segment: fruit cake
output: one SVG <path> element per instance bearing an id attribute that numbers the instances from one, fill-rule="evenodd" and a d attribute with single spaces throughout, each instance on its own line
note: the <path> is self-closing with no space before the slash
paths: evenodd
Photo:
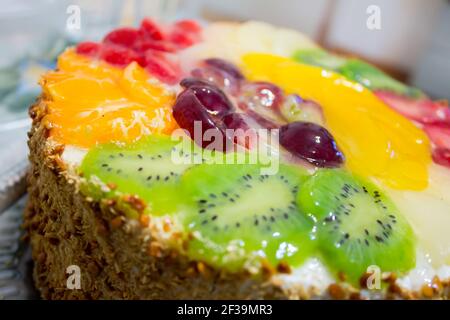
<path id="1" fill-rule="evenodd" d="M 35 285 L 44 299 L 292 299 L 315 298 L 359 299 L 394 298 L 449 298 L 450 272 L 450 111 L 445 101 L 434 101 L 423 92 L 397 81 L 363 60 L 329 53 L 298 32 L 258 22 L 201 24 L 188 19 L 165 25 L 146 18 L 137 28 L 123 27 L 108 33 L 101 42 L 84 42 L 65 50 L 59 57 L 56 69 L 41 76 L 42 95 L 29 110 L 33 123 L 29 136 L 30 157 L 29 197 L 24 224 L 31 242 Z M 79 267 L 79 286 L 70 286 L 73 266 Z"/>

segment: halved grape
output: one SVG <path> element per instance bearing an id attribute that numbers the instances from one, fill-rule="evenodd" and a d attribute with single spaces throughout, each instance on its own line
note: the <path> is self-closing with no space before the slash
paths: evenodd
<path id="1" fill-rule="evenodd" d="M 252 149 L 257 142 L 257 133 L 255 129 L 251 127 L 250 122 L 246 119 L 246 115 L 238 113 L 230 113 L 223 117 L 222 121 L 226 128 L 232 130 L 232 136 L 230 136 L 230 132 L 228 129 L 227 132 L 228 138 L 236 144 L 240 145 L 248 149 Z"/>
<path id="2" fill-rule="evenodd" d="M 211 85 L 195 85 L 190 87 L 190 90 L 192 90 L 196 96 L 207 110 L 210 113 L 215 116 L 222 116 L 228 113 L 234 109 L 232 104 L 225 94 L 218 88 Z"/>
<path id="3" fill-rule="evenodd" d="M 173 108 L 173 116 L 180 127 L 188 131 L 191 137 L 197 145 L 206 148 L 210 146 L 212 142 L 204 138 L 205 132 L 215 133 L 220 140 L 222 149 L 221 151 L 225 151 L 227 146 L 227 140 L 223 126 L 219 119 L 214 119 L 213 115 L 210 114 L 202 103 L 197 97 L 193 90 L 187 89 L 179 95 Z"/>
<path id="4" fill-rule="evenodd" d="M 280 108 L 280 111 L 284 118 L 289 122 L 300 121 L 311 122 L 315 123 L 319 125 L 324 125 L 324 118 L 321 106 L 314 102 L 315 101 L 301 99 L 301 97 L 295 94 L 290 95 L 286 96 Z"/>
<path id="5" fill-rule="evenodd" d="M 272 123 L 277 124 L 281 124 L 285 123 L 279 111 L 279 108 L 282 103 L 284 98 L 283 91 L 276 85 L 266 82 L 250 82 L 242 84 L 239 99 L 239 105 L 244 111 L 253 116 L 256 115 L 255 119 L 259 122 L 263 119 L 270 120 L 266 124 Z M 265 125 L 261 123 L 261 125 Z"/>
<path id="6" fill-rule="evenodd" d="M 198 78 L 192 77 L 187 77 L 189 78 L 184 78 L 180 83 L 181 86 L 185 88 L 189 88 L 193 86 L 209 86 L 212 84 L 209 81 Z"/>
<path id="7" fill-rule="evenodd" d="M 191 72 L 192 76 L 196 78 L 205 80 L 211 83 L 228 92 L 233 95 L 236 95 L 239 91 L 239 82 L 235 78 L 231 76 L 227 73 L 222 70 L 210 67 L 204 67 L 195 69 Z"/>
<path id="8" fill-rule="evenodd" d="M 343 154 L 339 150 L 333 137 L 325 128 L 313 123 L 303 122 L 296 121 L 280 127 L 280 144 L 294 155 L 311 163 L 319 167 L 336 167 L 341 165 L 344 160 Z"/>
<path id="9" fill-rule="evenodd" d="M 237 80 L 244 80 L 244 76 L 243 75 L 238 68 L 231 63 L 219 58 L 209 58 L 211 59 L 207 59 L 203 62 L 208 66 L 210 66 L 216 69 L 221 70 L 225 72 Z"/>

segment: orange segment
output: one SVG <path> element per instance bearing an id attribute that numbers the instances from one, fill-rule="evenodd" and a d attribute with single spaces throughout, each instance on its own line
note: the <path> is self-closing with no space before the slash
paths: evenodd
<path id="1" fill-rule="evenodd" d="M 45 119 L 51 127 L 51 136 L 59 142 L 88 148 L 99 143 L 114 141 L 129 142 L 154 132 L 168 134 L 176 128 L 176 123 L 172 116 L 171 107 L 175 99 L 175 93 L 169 90 L 157 80 L 148 75 L 137 63 L 133 63 L 122 70 L 76 55 L 73 51 L 69 50 L 60 57 L 58 62 L 59 70 L 47 73 L 42 80 L 42 85 L 48 98 L 49 113 Z"/>

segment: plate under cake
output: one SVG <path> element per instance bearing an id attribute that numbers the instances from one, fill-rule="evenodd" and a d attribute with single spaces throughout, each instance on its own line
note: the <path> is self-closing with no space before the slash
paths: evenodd
<path id="1" fill-rule="evenodd" d="M 450 282 L 450 110 L 446 102 L 432 100 L 421 90 L 402 84 L 363 60 L 330 54 L 298 32 L 258 22 L 201 24 L 185 19 L 166 26 L 145 18 L 138 28 L 120 28 L 107 34 L 100 43 L 84 42 L 61 53 L 56 69 L 41 76 L 42 94 L 29 111 L 33 123 L 29 138 L 31 168 L 28 177 L 29 200 L 24 218 L 32 249 L 35 285 L 45 299 L 305 299 L 309 298 L 376 299 L 449 298 Z M 72 277 L 79 270 L 79 283 Z"/>

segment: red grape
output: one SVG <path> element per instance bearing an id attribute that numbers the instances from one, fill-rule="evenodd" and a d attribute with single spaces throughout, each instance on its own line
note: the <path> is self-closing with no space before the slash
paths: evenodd
<path id="1" fill-rule="evenodd" d="M 313 164 L 319 167 L 336 167 L 342 164 L 344 160 L 344 158 L 340 150 L 339 150 L 333 137 L 325 128 L 313 123 L 303 122 L 293 122 L 283 126 L 280 129 L 280 144 L 292 154 Z"/>
<path id="2" fill-rule="evenodd" d="M 189 88 L 192 90 L 197 98 L 202 104 L 208 112 L 215 116 L 220 117 L 228 113 L 233 110 L 232 104 L 223 92 L 218 88 L 211 85 L 205 86 L 193 86 Z"/>
<path id="3" fill-rule="evenodd" d="M 244 80 L 244 76 L 243 75 L 238 68 L 229 62 L 226 61 L 222 59 L 216 58 L 212 58 L 204 60 L 204 64 L 207 66 L 212 67 L 216 69 L 221 70 L 237 80 Z"/>
<path id="4" fill-rule="evenodd" d="M 219 135 L 222 140 L 223 151 L 225 150 L 227 145 L 225 132 L 223 127 L 215 123 L 213 117 L 207 112 L 202 104 L 193 91 L 189 89 L 187 89 L 179 95 L 173 108 L 173 115 L 179 126 L 189 132 L 191 137 L 195 142 L 195 143 L 204 148 L 208 147 L 212 142 L 203 140 L 203 136 L 207 130 L 211 130 Z M 201 124 L 201 132 L 198 131 Z"/>
<path id="5" fill-rule="evenodd" d="M 210 86 L 211 84 L 211 82 L 197 78 L 191 77 L 187 77 L 189 78 L 184 78 L 180 83 L 181 86 L 185 88 L 189 88 L 193 86 Z"/>
<path id="6" fill-rule="evenodd" d="M 203 67 L 201 68 L 194 69 L 191 73 L 194 77 L 208 81 L 214 84 L 223 90 L 228 92 L 233 95 L 238 93 L 239 89 L 239 82 L 234 78 L 227 73 L 221 70 L 215 68 L 209 67 Z"/>

